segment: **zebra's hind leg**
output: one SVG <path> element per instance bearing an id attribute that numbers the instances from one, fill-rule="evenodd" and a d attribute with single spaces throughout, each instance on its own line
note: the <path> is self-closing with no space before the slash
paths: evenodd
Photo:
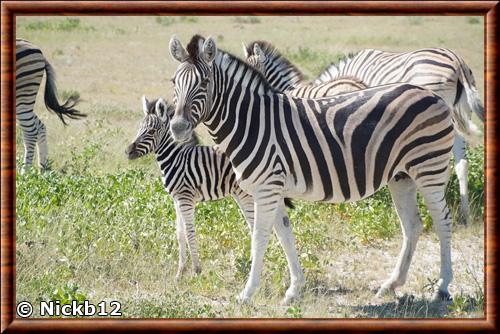
<path id="1" fill-rule="evenodd" d="M 468 161 L 466 149 L 466 144 L 464 138 L 456 133 L 454 141 L 453 150 L 455 161 L 455 170 L 458 179 L 460 192 L 460 214 L 459 223 L 464 225 L 468 225 L 469 213 L 468 182 Z"/>
<path id="2" fill-rule="evenodd" d="M 21 127 L 23 132 L 24 152 L 23 166 L 21 172 L 22 175 L 30 169 L 31 169 L 35 152 L 37 136 L 37 131 L 36 127 Z"/>
<path id="3" fill-rule="evenodd" d="M 201 267 L 195 237 L 194 217 L 195 213 L 195 202 L 190 198 L 186 199 L 179 200 L 176 206 L 177 210 L 177 214 L 180 216 L 184 226 L 185 238 L 189 247 L 192 262 L 195 274 L 201 273 Z"/>
<path id="4" fill-rule="evenodd" d="M 44 170 L 48 167 L 47 164 L 48 150 L 47 139 L 46 128 L 45 126 L 40 119 L 37 119 L 37 139 L 39 167 L 43 170 Z"/>
<path id="5" fill-rule="evenodd" d="M 283 303 L 286 305 L 299 298 L 302 289 L 305 284 L 305 278 L 300 264 L 295 245 L 295 240 L 288 215 L 283 203 L 278 210 L 276 222 L 274 228 L 276 234 L 283 248 L 286 255 L 290 274 L 291 283 L 289 288 L 287 289 Z"/>
<path id="6" fill-rule="evenodd" d="M 389 292 L 394 292 L 395 288 L 401 286 L 405 283 L 410 264 L 415 250 L 418 239 L 423 227 L 419 213 L 417 201 L 416 184 L 406 173 L 403 177 L 399 175 L 391 180 L 388 185 L 397 212 L 399 217 L 403 235 L 403 241 L 397 263 L 389 279 L 384 282 L 378 292 L 376 297 L 380 297 Z"/>
<path id="7" fill-rule="evenodd" d="M 437 289 L 434 295 L 434 300 L 447 300 L 451 299 L 448 289 L 449 284 L 452 280 L 453 276 L 451 257 L 451 225 L 452 221 L 451 217 L 451 213 L 446 203 L 445 196 L 445 192 L 446 184 L 444 183 L 438 186 L 428 186 L 428 187 L 417 185 L 425 200 L 428 209 L 432 217 L 434 224 L 434 228 L 438 236 L 440 244 L 440 258 L 441 262 L 440 269 L 440 277 L 438 283 Z"/>

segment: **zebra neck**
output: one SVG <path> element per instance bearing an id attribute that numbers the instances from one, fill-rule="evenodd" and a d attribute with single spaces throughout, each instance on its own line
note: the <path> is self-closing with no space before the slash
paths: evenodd
<path id="1" fill-rule="evenodd" d="M 174 164 L 181 153 L 186 146 L 175 142 L 171 136 L 169 135 L 163 137 L 158 146 L 157 150 L 155 151 L 157 163 L 159 164 L 160 169 L 163 176 L 169 171 Z"/>
<path id="2" fill-rule="evenodd" d="M 300 87 L 302 85 L 302 81 L 301 76 L 294 72 L 292 68 L 288 69 L 280 70 L 279 75 L 273 78 L 272 73 L 268 75 L 266 73 L 266 77 L 268 80 L 270 85 L 276 90 L 280 92 L 284 92 L 290 90 Z"/>

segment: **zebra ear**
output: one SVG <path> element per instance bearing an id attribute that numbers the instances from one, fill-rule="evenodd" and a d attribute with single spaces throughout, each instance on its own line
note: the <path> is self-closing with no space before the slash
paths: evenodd
<path id="1" fill-rule="evenodd" d="M 178 61 L 180 62 L 184 62 L 189 56 L 187 52 L 178 39 L 175 35 L 170 39 L 169 46 L 170 52 L 173 58 Z"/>
<path id="2" fill-rule="evenodd" d="M 245 58 L 249 58 L 250 55 L 249 50 L 245 43 L 243 42 L 242 41 L 242 45 L 244 56 Z"/>
<path id="3" fill-rule="evenodd" d="M 155 107 L 155 111 L 157 115 L 161 120 L 165 122 L 168 118 L 168 111 L 169 109 L 166 102 L 163 98 L 159 98 L 156 103 Z"/>
<path id="4" fill-rule="evenodd" d="M 253 52 L 258 58 L 260 62 L 264 62 L 266 60 L 266 56 L 264 52 L 262 50 L 259 44 L 257 43 L 255 43 L 253 48 Z"/>
<path id="5" fill-rule="evenodd" d="M 214 59 L 216 55 L 217 50 L 215 41 L 214 40 L 210 35 L 206 40 L 203 45 L 203 50 L 202 55 L 204 60 L 209 64 L 211 64 Z"/>
<path id="6" fill-rule="evenodd" d="M 148 115 L 149 114 L 149 110 L 148 106 L 149 102 L 145 96 L 144 94 L 141 99 L 142 103 L 143 111 L 145 115 Z"/>

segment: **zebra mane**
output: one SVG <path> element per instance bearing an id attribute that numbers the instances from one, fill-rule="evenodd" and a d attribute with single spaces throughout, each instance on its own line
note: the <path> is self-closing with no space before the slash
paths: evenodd
<path id="1" fill-rule="evenodd" d="M 322 83 L 336 79 L 346 78 L 339 75 L 344 68 L 359 52 L 352 52 L 345 55 L 343 55 L 336 63 L 332 63 L 325 68 L 316 78 L 313 82 L 315 84 Z"/>
<path id="2" fill-rule="evenodd" d="M 195 131 L 192 131 L 192 134 L 190 139 L 185 142 L 182 143 L 182 146 L 197 146 L 201 143 L 200 142 L 199 138 Z M 147 109 L 149 114 L 155 114 L 156 108 L 156 104 L 159 99 L 155 99 L 151 101 L 147 101 Z M 170 102 L 166 100 L 164 100 L 167 106 L 167 116 L 170 121 L 170 115 L 173 115 L 174 109 L 175 111 L 175 106 Z"/>
<path id="3" fill-rule="evenodd" d="M 227 51 L 217 48 L 217 54 L 216 58 L 225 62 L 229 64 L 235 63 L 239 66 L 243 67 L 248 71 L 252 72 L 263 84 L 264 88 L 271 91 L 276 91 L 269 83 L 264 75 L 259 71 L 252 66 L 247 63 L 243 60 Z M 202 43 L 199 42 L 206 39 L 196 33 L 192 38 L 186 48 L 189 55 L 188 61 L 193 62 L 199 59 L 199 47 Z"/>
<path id="4" fill-rule="evenodd" d="M 249 56 L 254 56 L 254 44 L 258 44 L 263 52 L 269 57 L 273 57 L 273 62 L 278 62 L 284 65 L 288 68 L 291 68 L 296 75 L 298 76 L 300 81 L 305 80 L 305 75 L 299 70 L 297 66 L 296 66 L 280 53 L 276 47 L 267 41 L 259 40 L 255 40 L 257 41 L 250 42 L 250 44 L 246 46 L 247 52 Z"/>

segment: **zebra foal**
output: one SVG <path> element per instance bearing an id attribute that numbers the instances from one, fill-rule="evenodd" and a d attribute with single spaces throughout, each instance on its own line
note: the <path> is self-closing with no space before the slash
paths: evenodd
<path id="1" fill-rule="evenodd" d="M 214 39 L 195 35 L 185 49 L 175 36 L 170 41 L 170 53 L 179 64 L 173 78 L 175 110 L 170 126 L 173 137 L 179 141 L 187 140 L 198 123 L 204 123 L 213 139 L 231 161 L 241 188 L 253 196 L 255 203 L 255 217 L 251 246 L 252 264 L 248 281 L 238 298 L 242 302 L 249 301 L 259 286 L 265 250 L 268 244 L 271 227 L 279 218 L 279 205 L 284 197 L 297 198 L 312 201 L 339 202 L 356 201 L 367 197 L 388 184 L 403 228 L 403 243 L 395 269 L 379 290 L 379 296 L 404 284 L 422 225 L 418 211 L 416 192 L 421 191 L 434 221 L 441 248 L 441 271 L 435 298 L 449 298 L 448 286 L 452 278 L 451 255 L 451 216 L 444 197 L 445 188 L 448 180 L 450 155 L 453 144 L 454 131 L 449 107 L 441 98 L 429 90 L 409 84 L 386 85 L 320 99 L 298 98 L 278 92 L 270 86 L 261 73 L 239 59 L 224 51 L 217 49 Z M 285 302 L 289 302 L 298 296 L 304 283 L 304 276 L 295 252 L 287 254 L 291 279 L 291 284 L 285 295 Z M 290 243 L 295 247 L 293 238 Z"/>
<path id="2" fill-rule="evenodd" d="M 169 131 L 170 121 L 175 107 L 161 98 L 150 102 L 143 95 L 142 104 L 144 116 L 135 139 L 126 149 L 126 153 L 129 159 L 133 160 L 154 152 L 162 175 L 162 181 L 166 191 L 173 198 L 176 214 L 176 231 L 179 248 L 179 259 L 176 280 L 180 279 L 186 267 L 188 245 L 195 273 L 201 273 L 201 266 L 195 238 L 195 207 L 198 202 L 222 199 L 230 195 L 235 199 L 251 231 L 253 226 L 254 218 L 254 203 L 253 198 L 242 190 L 238 184 L 230 162 L 226 157 L 223 152 L 215 147 L 197 146 L 197 139 L 193 131 L 188 141 L 181 144 L 175 143 Z M 275 230 L 280 240 L 287 240 L 291 234 L 291 230 L 284 224 L 277 224 Z M 287 212 L 283 209 L 281 215 L 283 221 L 288 222 Z M 291 202 L 285 201 L 286 205 L 291 206 Z"/>
<path id="3" fill-rule="evenodd" d="M 458 131 L 455 138 L 453 153 L 455 157 L 455 171 L 458 178 L 461 197 L 461 201 L 459 222 L 467 226 L 469 217 L 469 205 L 467 180 L 468 170 L 468 161 L 466 151 L 466 141 L 477 145 L 479 130 L 470 120 L 471 112 L 475 112 L 482 122 L 484 118 L 484 108 L 476 90 L 474 78 L 472 72 L 462 59 L 451 50 L 431 48 L 402 53 L 392 53 L 375 50 L 364 50 L 328 67 L 311 83 L 307 82 L 302 72 L 279 52 L 271 43 L 264 41 L 254 41 L 247 46 L 243 43 L 243 48 L 246 61 L 258 70 L 262 72 L 273 88 L 293 95 L 297 97 L 320 97 L 337 94 L 342 89 L 340 85 L 348 78 L 357 78 L 364 86 L 375 86 L 400 82 L 406 82 L 430 89 L 442 97 L 453 110 L 452 116 Z M 355 90 L 355 85 L 350 82 L 351 91 Z"/>
<path id="4" fill-rule="evenodd" d="M 74 119 L 87 116 L 74 108 L 78 102 L 78 98 L 74 96 L 70 96 L 64 104 L 59 103 L 57 97 L 57 90 L 55 82 L 55 71 L 38 47 L 27 41 L 22 39 L 16 39 L 16 120 L 23 133 L 24 146 L 25 148 L 22 172 L 24 172 L 31 167 L 33 160 L 36 146 L 38 146 L 38 162 L 40 167 L 44 169 L 47 165 L 47 157 L 48 153 L 46 127 L 33 111 L 36 98 L 43 75 L 46 73 L 46 82 L 44 98 L 46 107 L 49 111 L 55 112 L 62 122 L 66 125 L 65 117 Z"/>

